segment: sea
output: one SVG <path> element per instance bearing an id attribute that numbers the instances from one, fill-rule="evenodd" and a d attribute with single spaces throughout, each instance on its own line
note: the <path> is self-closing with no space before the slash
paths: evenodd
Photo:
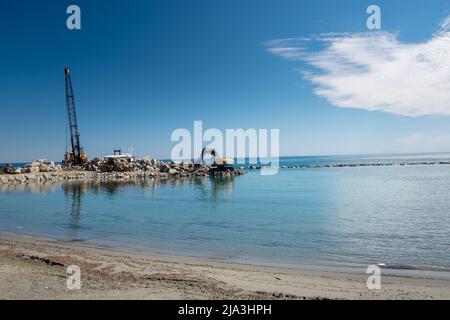
<path id="1" fill-rule="evenodd" d="M 450 271 L 450 165 L 438 163 L 450 160 L 450 153 L 420 154 L 298 157 L 281 157 L 280 166 L 303 166 L 330 165 L 330 167 L 311 167 L 291 169 L 280 169 L 277 175 L 261 175 L 261 170 L 248 170 L 248 174 L 236 177 L 192 178 L 131 183 L 107 182 L 62 182 L 0 186 L 0 232 L 38 236 L 53 239 L 176 255 L 209 258 L 232 262 L 294 267 L 299 266 L 360 267 L 381 263 L 393 269 Z M 334 167 L 339 164 L 348 164 L 353 166 Z M 419 163 L 436 162 L 432 166 Z M 391 164 L 386 167 L 374 164 Z"/>

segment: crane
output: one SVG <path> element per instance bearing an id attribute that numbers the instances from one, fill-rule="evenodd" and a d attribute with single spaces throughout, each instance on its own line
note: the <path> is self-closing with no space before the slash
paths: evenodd
<path id="1" fill-rule="evenodd" d="M 66 149 L 66 151 L 64 163 L 70 165 L 79 165 L 85 163 L 87 160 L 87 156 L 83 148 L 80 144 L 80 137 L 78 127 L 76 111 L 75 104 L 75 100 L 70 73 L 70 68 L 66 67 L 64 70 L 65 74 L 65 81 L 66 99 L 68 122 L 69 127 L 72 151 L 68 153 Z"/>

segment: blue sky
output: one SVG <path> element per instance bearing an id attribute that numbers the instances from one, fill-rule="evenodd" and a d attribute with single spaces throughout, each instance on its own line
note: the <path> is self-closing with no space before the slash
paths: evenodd
<path id="1" fill-rule="evenodd" d="M 192 129 L 194 120 L 202 120 L 205 128 L 280 128 L 280 151 L 282 155 L 302 155 L 431 151 L 450 151 L 450 117 L 447 112 L 445 89 L 448 82 L 448 64 L 439 69 L 438 62 L 449 55 L 444 37 L 441 46 L 418 46 L 430 42 L 444 26 L 445 19 L 450 15 L 450 2 L 443 0 L 415 1 L 248 1 L 209 1 L 205 0 L 175 1 L 56 1 L 1 1 L 0 6 L 0 103 L 1 120 L 0 162 L 29 161 L 38 158 L 61 160 L 64 154 L 66 125 L 63 69 L 67 65 L 71 66 L 82 142 L 90 156 L 109 154 L 116 145 L 125 149 L 132 145 L 136 154 L 167 158 L 174 143 L 169 138 L 175 128 Z M 400 100 L 385 86 L 377 87 L 377 104 L 364 100 L 358 87 L 348 87 L 335 65 L 321 69 L 311 63 L 311 57 L 328 58 L 330 53 L 319 45 L 308 44 L 308 54 L 289 60 L 273 51 L 281 44 L 275 40 L 317 37 L 326 33 L 356 35 L 369 32 L 366 27 L 366 9 L 370 3 L 381 6 L 383 32 L 396 36 L 385 44 L 408 66 L 408 53 L 423 50 L 428 70 L 420 66 L 403 86 L 403 76 L 409 78 L 401 69 L 392 71 L 392 81 L 402 84 Z M 71 4 L 80 5 L 82 13 L 82 31 L 69 31 L 66 27 L 66 7 Z M 346 49 L 368 55 L 367 34 L 359 38 L 366 46 Z M 322 82 L 304 76 L 301 72 L 310 71 L 328 76 Z M 428 94 L 437 97 L 430 110 L 420 99 Z M 332 93 L 318 91 L 325 83 L 338 83 Z M 371 83 L 378 74 L 364 74 L 361 83 Z M 348 44 L 340 36 L 331 40 L 335 46 Z M 383 65 L 382 77 L 390 78 L 389 65 Z M 383 37 L 374 36 L 373 47 L 384 52 L 377 44 Z M 410 83 L 423 85 L 424 91 L 418 90 Z M 430 77 L 437 68 L 440 76 Z M 341 99 L 348 94 L 352 96 L 345 101 Z M 413 94 L 424 93 L 417 99 Z M 280 42 L 285 46 L 293 43 Z"/>

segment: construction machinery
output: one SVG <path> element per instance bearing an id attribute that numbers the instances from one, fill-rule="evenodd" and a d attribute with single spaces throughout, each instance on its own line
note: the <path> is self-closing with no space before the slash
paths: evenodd
<path id="1" fill-rule="evenodd" d="M 103 158 L 106 159 L 124 159 L 128 161 L 129 162 L 133 162 L 135 161 L 135 157 L 131 154 L 133 153 L 122 153 L 122 149 L 120 148 L 115 148 L 112 155 L 107 155 Z"/>
<path id="2" fill-rule="evenodd" d="M 65 74 L 65 79 L 66 101 L 67 109 L 68 125 L 70 133 L 71 146 L 72 148 L 71 152 L 67 152 L 67 145 L 65 156 L 64 163 L 68 165 L 81 165 L 87 161 L 87 156 L 83 148 L 80 143 L 80 138 L 77 120 L 77 117 L 75 103 L 75 98 L 73 90 L 72 83 L 70 75 L 70 68 L 66 67 L 64 70 Z"/>
<path id="3" fill-rule="evenodd" d="M 216 150 L 214 149 L 209 148 L 205 147 L 202 151 L 200 159 L 202 164 L 206 163 L 205 162 L 204 160 L 206 155 L 211 155 L 213 163 L 212 162 L 211 169 L 214 171 L 226 171 L 229 169 L 234 169 L 234 160 L 231 158 L 222 158 Z"/>

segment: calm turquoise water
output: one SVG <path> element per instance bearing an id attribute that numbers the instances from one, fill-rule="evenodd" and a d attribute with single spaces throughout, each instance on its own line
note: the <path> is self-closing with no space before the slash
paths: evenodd
<path id="1" fill-rule="evenodd" d="M 258 170 L 237 178 L 205 178 L 142 184 L 63 183 L 4 187 L 0 187 L 0 231 L 38 235 L 51 238 L 78 241 L 160 252 L 196 256 L 203 256 L 241 262 L 251 262 L 276 265 L 301 265 L 310 264 L 354 266 L 383 262 L 402 268 L 416 267 L 450 269 L 450 166 L 437 165 L 433 166 L 409 166 L 305 169 L 282 170 L 276 176 L 260 176 Z M 314 160 L 301 158 L 310 164 Z"/>

